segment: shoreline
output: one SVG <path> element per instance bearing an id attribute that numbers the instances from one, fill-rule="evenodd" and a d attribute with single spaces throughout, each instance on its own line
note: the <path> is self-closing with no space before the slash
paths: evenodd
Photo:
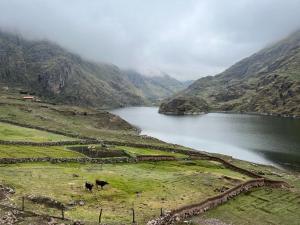
<path id="1" fill-rule="evenodd" d="M 177 116 L 194 115 L 203 115 L 211 113 L 218 113 L 235 114 L 251 115 L 266 116 L 284 118 L 296 119 L 300 119 L 300 116 L 294 115 L 285 114 L 269 113 L 250 112 L 246 112 L 230 111 L 218 111 L 200 112 L 184 112 L 183 114 L 179 114 L 174 112 L 164 112 L 158 111 L 159 114 L 166 115 Z M 141 107 L 143 107 L 142 105 Z"/>

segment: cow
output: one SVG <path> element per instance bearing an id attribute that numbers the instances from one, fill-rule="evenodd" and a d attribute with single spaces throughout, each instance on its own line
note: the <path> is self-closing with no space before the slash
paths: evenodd
<path id="1" fill-rule="evenodd" d="M 104 186 L 110 184 L 108 182 L 99 180 L 97 179 L 95 182 L 97 187 L 100 186 L 101 186 L 101 188 L 102 190 Z"/>
<path id="2" fill-rule="evenodd" d="M 94 185 L 88 182 L 85 182 L 85 189 L 89 190 L 91 193 Z"/>

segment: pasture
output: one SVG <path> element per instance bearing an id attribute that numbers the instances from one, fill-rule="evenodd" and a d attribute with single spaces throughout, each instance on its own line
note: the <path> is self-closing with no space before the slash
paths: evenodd
<path id="1" fill-rule="evenodd" d="M 63 146 L 49 146 L 45 147 L 35 146 L 31 146 L 11 145 L 0 145 L 0 158 L 40 158 L 44 157 L 57 158 L 71 158 L 86 157 L 86 156 L 80 153 L 67 149 L 67 147 Z"/>
<path id="2" fill-rule="evenodd" d="M 198 160 L 199 161 L 180 161 L 149 163 L 123 164 L 67 164 L 31 163 L 8 165 L 1 165 L 0 172 L 1 182 L 16 189 L 16 194 L 12 196 L 12 201 L 17 205 L 21 205 L 21 197 L 29 195 L 42 196 L 50 197 L 67 205 L 71 203 L 82 201 L 84 205 L 77 205 L 67 210 L 65 214 L 68 218 L 84 220 L 92 223 L 98 220 L 99 209 L 103 208 L 102 222 L 109 224 L 118 224 L 118 222 L 131 222 L 131 208 L 134 207 L 136 214 L 136 220 L 141 224 L 154 217 L 159 216 L 161 208 L 168 210 L 191 203 L 195 203 L 208 197 L 217 194 L 219 189 L 223 187 L 231 188 L 239 182 L 247 180 L 245 176 L 227 169 L 218 163 Z M 86 181 L 95 182 L 96 179 L 108 181 L 110 185 L 104 187 L 104 190 L 94 188 L 93 193 L 85 190 L 84 185 Z M 26 202 L 27 209 L 43 213 L 48 213 L 60 216 L 59 210 L 52 210 L 39 205 Z M 232 180 L 224 179 L 224 175 L 233 178 Z"/>
<path id="3" fill-rule="evenodd" d="M 239 224 L 248 225 L 257 224 L 264 225 L 275 224 L 298 225 L 300 220 L 300 193 L 291 192 L 286 190 L 261 188 L 255 191 L 241 195 L 232 200 L 227 203 L 209 211 L 200 217 L 194 217 L 189 224 L 193 225 L 200 224 L 204 221 L 212 218 L 216 218 L 227 224 Z M 183 224 L 182 222 L 177 225 Z"/>
<path id="4" fill-rule="evenodd" d="M 74 138 L 67 137 L 62 135 L 59 135 L 47 132 L 34 129 L 26 128 L 5 123 L 0 122 L 0 140 L 11 141 L 24 141 L 41 142 L 62 141 L 67 141 L 74 140 Z"/>

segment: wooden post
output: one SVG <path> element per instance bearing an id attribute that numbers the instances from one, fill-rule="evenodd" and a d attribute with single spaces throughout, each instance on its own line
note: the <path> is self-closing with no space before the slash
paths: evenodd
<path id="1" fill-rule="evenodd" d="M 101 224 L 102 211 L 102 207 L 99 214 L 99 224 Z"/>
<path id="2" fill-rule="evenodd" d="M 62 206 L 61 212 L 62 216 L 62 220 L 64 220 L 64 208 Z"/>
<path id="3" fill-rule="evenodd" d="M 160 211 L 160 215 L 162 218 L 163 214 L 163 208 L 161 208 Z"/>
<path id="4" fill-rule="evenodd" d="M 22 200 L 22 211 L 26 210 L 25 209 L 25 197 L 23 195 Z"/>
<path id="5" fill-rule="evenodd" d="M 132 210 L 132 223 L 135 224 L 136 223 L 135 220 L 135 211 L 133 207 Z"/>

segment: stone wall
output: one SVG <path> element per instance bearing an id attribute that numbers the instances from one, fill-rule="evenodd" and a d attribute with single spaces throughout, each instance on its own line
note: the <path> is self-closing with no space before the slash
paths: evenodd
<path id="1" fill-rule="evenodd" d="M 48 157 L 26 158 L 0 158 L 0 164 L 9 164 L 24 163 L 41 162 L 62 163 L 90 163 L 103 164 L 112 163 L 110 164 L 119 163 L 132 163 L 148 161 L 152 162 L 157 161 L 166 161 L 177 160 L 175 157 L 171 156 L 152 156 L 148 155 L 148 156 L 126 157 L 121 157 L 99 158 L 52 158 Z"/>
<path id="2" fill-rule="evenodd" d="M 18 126 L 28 128 L 35 129 L 52 133 L 60 135 L 62 135 L 74 138 L 89 140 L 97 140 L 94 138 L 87 137 L 85 136 L 80 136 L 82 135 L 67 132 L 54 130 L 47 128 L 33 125 L 29 124 L 26 124 L 14 121 L 9 120 L 4 118 L 0 118 L 0 122 L 7 123 Z"/>
<path id="3" fill-rule="evenodd" d="M 158 155 L 138 155 L 140 156 L 136 156 L 138 162 L 139 161 L 172 161 L 177 160 L 176 157 L 172 156 Z"/>
<path id="4" fill-rule="evenodd" d="M 56 146 L 75 145 L 82 145 L 93 144 L 97 144 L 104 143 L 94 140 L 83 140 L 65 141 L 47 142 L 39 142 L 21 141 L 10 141 L 0 140 L 0 144 L 3 145 L 15 145 L 34 146 L 39 146 L 43 147 L 48 146 Z"/>
<path id="5" fill-rule="evenodd" d="M 0 164 L 9 164 L 22 163 L 41 162 L 61 163 L 94 163 L 98 164 L 119 163 L 132 163 L 137 161 L 133 158 L 124 157 L 106 158 L 54 158 L 45 157 L 41 158 L 0 158 Z"/>
<path id="6" fill-rule="evenodd" d="M 281 187 L 285 187 L 288 185 L 282 181 L 275 181 L 263 178 L 259 178 L 257 179 L 253 179 L 238 185 L 228 190 L 223 193 L 207 199 L 197 204 L 193 204 L 189 205 L 176 209 L 172 211 L 168 214 L 148 222 L 147 225 L 170 225 L 175 223 L 175 222 L 184 220 L 191 217 L 199 215 L 210 209 L 214 208 L 224 203 L 241 193 L 247 192 L 252 189 L 265 186 L 270 187 L 276 188 Z"/>
<path id="7" fill-rule="evenodd" d="M 238 172 L 246 175 L 253 178 L 261 178 L 263 177 L 250 171 L 239 167 L 234 165 L 223 159 L 215 156 L 209 155 L 209 154 L 194 150 L 187 150 L 169 147 L 152 145 L 145 144 L 131 143 L 127 143 L 112 141 L 104 141 L 105 144 L 112 145 L 118 145 L 123 146 L 136 147 L 152 149 L 158 150 L 183 154 L 190 156 L 193 159 L 201 159 L 215 161 L 222 163 L 225 167 Z"/>

